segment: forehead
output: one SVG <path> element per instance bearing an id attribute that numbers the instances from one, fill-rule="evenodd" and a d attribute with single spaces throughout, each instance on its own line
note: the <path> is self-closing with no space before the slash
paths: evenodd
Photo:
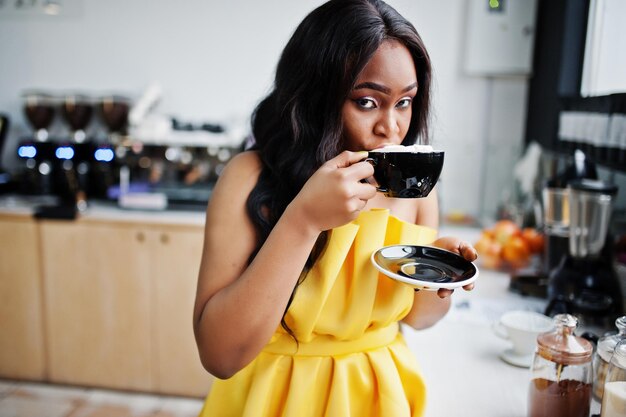
<path id="1" fill-rule="evenodd" d="M 389 40 L 383 42 L 357 78 L 357 83 L 366 81 L 371 82 L 376 82 L 391 87 L 396 84 L 403 88 L 417 81 L 417 76 L 414 61 L 408 49 L 401 43 L 395 40 Z"/>

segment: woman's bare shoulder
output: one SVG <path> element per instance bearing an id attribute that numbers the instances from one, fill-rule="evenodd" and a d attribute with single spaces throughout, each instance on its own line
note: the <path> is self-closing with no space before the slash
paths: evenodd
<path id="1" fill-rule="evenodd" d="M 235 155 L 229 162 L 229 165 L 233 165 L 245 167 L 250 168 L 261 169 L 262 163 L 258 151 L 245 151 Z"/>
<path id="2" fill-rule="evenodd" d="M 243 269 L 248 257 L 256 245 L 255 228 L 247 214 L 246 202 L 250 193 L 256 184 L 262 166 L 259 156 L 256 152 L 245 152 L 238 154 L 229 161 L 220 176 L 212 192 L 207 209 L 205 229 L 205 248 L 204 252 L 205 264 L 205 272 L 213 270 L 213 266 L 218 265 L 222 269 L 227 268 L 222 264 L 228 260 L 229 265 L 237 265 Z"/>
<path id="3" fill-rule="evenodd" d="M 247 198 L 247 196 L 255 185 L 262 169 L 261 159 L 256 151 L 245 151 L 234 156 L 227 164 L 221 174 L 214 188 L 212 197 L 219 196 L 223 193 L 227 194 L 232 198 L 238 195 Z"/>
<path id="4" fill-rule="evenodd" d="M 251 176 L 257 178 L 262 168 L 262 163 L 259 155 L 257 151 L 244 151 L 234 156 L 227 164 L 221 176 L 233 176 L 238 177 L 243 180 L 249 179 Z"/>

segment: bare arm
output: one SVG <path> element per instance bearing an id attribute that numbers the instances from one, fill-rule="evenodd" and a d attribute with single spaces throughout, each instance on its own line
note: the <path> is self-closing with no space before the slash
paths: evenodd
<path id="1" fill-rule="evenodd" d="M 437 291 L 424 291 L 415 291 L 413 307 L 409 313 L 402 321 L 408 324 L 415 329 L 422 329 L 430 327 L 440 320 L 449 311 L 450 305 L 450 297 L 441 298 Z M 418 201 L 419 206 L 416 221 L 417 224 L 437 229 L 439 224 L 439 217 L 436 187 L 427 197 Z"/>
<path id="2" fill-rule="evenodd" d="M 256 182 L 261 166 L 256 153 L 244 153 L 234 158 L 225 170 L 216 185 L 207 209 L 204 245 L 194 311 L 194 329 L 201 360 L 206 369 L 217 377 L 228 378 L 250 362 L 268 342 L 279 324 L 292 291 L 313 246 L 320 232 L 350 222 L 370 197 L 375 195 L 375 188 L 358 180 L 372 176 L 373 168 L 367 163 L 357 163 L 364 156 L 347 152 L 328 162 L 313 175 L 285 211 L 251 263 L 246 262 L 255 249 L 256 234 L 245 208 L 246 199 Z"/>
<path id="3" fill-rule="evenodd" d="M 422 329 L 430 327 L 439 321 L 449 311 L 451 302 L 450 297 L 455 290 L 441 289 L 437 291 L 417 291 L 415 295 L 413 307 L 403 321 L 416 329 Z M 416 223 L 437 229 L 438 227 L 438 207 L 436 193 L 436 188 L 424 199 L 420 201 Z M 432 245 L 438 247 L 460 254 L 465 258 L 471 261 L 477 259 L 477 254 L 474 248 L 470 244 L 453 237 L 444 237 L 436 240 Z M 470 291 L 473 287 L 473 283 L 463 288 Z"/>

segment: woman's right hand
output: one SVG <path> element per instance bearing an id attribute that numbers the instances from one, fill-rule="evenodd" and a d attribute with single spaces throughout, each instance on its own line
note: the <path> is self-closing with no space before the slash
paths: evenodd
<path id="1" fill-rule="evenodd" d="M 355 219 L 370 199 L 376 195 L 376 187 L 368 183 L 361 181 L 372 176 L 374 172 L 372 165 L 364 161 L 367 156 L 367 152 L 355 152 L 345 151 L 323 164 L 309 179 L 288 208 L 299 217 L 299 221 L 319 232 L 331 229 L 345 224 Z"/>

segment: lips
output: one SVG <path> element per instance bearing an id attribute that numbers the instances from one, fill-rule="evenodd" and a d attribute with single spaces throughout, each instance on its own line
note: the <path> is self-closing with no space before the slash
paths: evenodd
<path id="1" fill-rule="evenodd" d="M 397 144 L 390 142 L 385 142 L 387 143 L 380 144 L 372 149 L 370 149 L 370 151 L 380 149 L 389 146 L 394 146 Z"/>

